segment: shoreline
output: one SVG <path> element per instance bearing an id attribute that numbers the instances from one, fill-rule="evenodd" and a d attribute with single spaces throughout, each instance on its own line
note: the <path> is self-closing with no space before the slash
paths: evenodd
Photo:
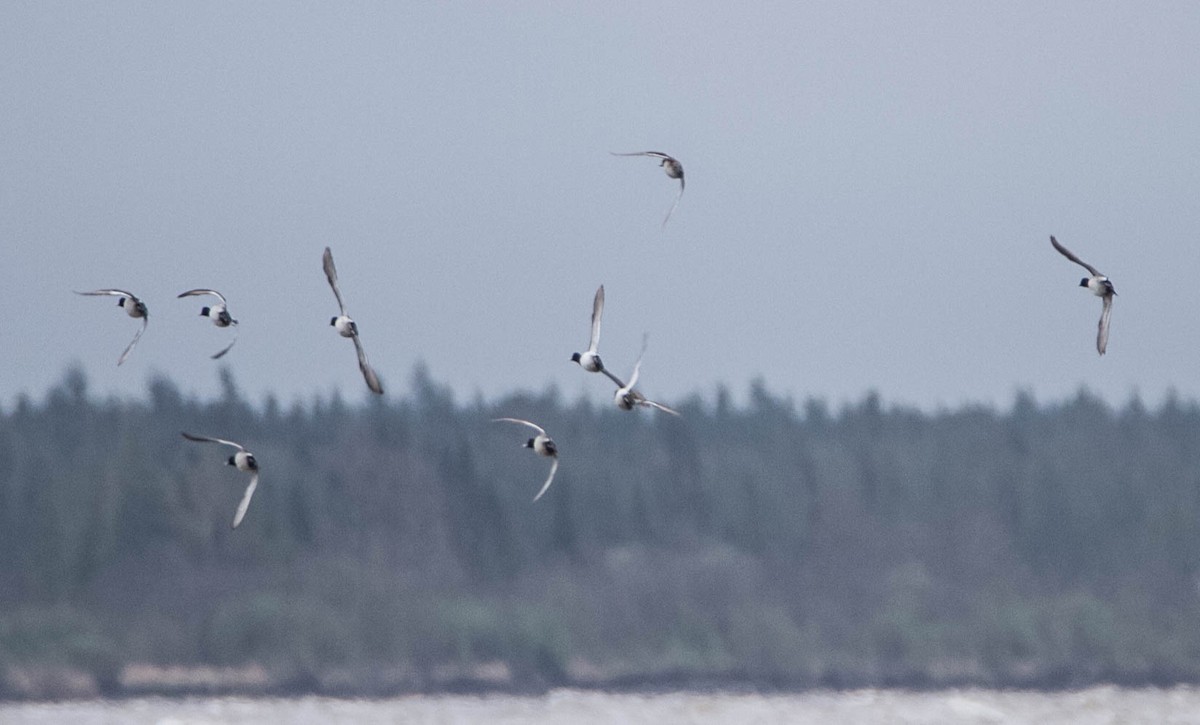
<path id="1" fill-rule="evenodd" d="M 496 660 L 471 666 L 443 665 L 420 671 L 409 667 L 334 668 L 319 672 L 273 673 L 258 663 L 236 667 L 127 665 L 114 677 L 104 678 L 78 668 L 41 666 L 22 668 L 9 666 L 0 673 L 0 703 L 105 700 L 213 698 L 290 699 L 313 696 L 352 700 L 381 700 L 409 696 L 479 696 L 500 695 L 539 697 L 555 690 L 649 695 L 684 692 L 705 693 L 783 695 L 871 690 L 922 692 L 973 690 L 1054 693 L 1105 687 L 1134 690 L 1200 687 L 1195 679 L 1164 673 L 1105 677 L 1061 670 L 1038 677 L 933 677 L 926 673 L 886 676 L 834 672 L 818 678 L 752 677 L 743 672 L 703 673 L 672 671 L 548 679 L 540 676 L 515 677 L 509 665 Z"/>

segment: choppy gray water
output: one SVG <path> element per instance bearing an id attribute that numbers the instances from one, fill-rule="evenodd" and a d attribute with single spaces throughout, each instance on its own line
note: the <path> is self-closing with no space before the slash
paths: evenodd
<path id="1" fill-rule="evenodd" d="M 179 725 L 210 723 L 285 723 L 306 724 L 351 723 L 567 723 L 578 725 L 593 723 L 918 723 L 1100 723 L 1200 723 L 1200 688 L 1144 689 L 1099 687 L 1076 691 L 1051 693 L 1017 691 L 957 690 L 934 692 L 866 690 L 785 695 L 680 693 L 652 694 L 614 694 L 560 689 L 542 697 L 490 696 L 416 696 L 382 700 L 342 700 L 318 697 L 287 699 L 202 698 L 11 704 L 0 705 L 0 723 L 68 723 L 86 725 L 103 723 Z"/>

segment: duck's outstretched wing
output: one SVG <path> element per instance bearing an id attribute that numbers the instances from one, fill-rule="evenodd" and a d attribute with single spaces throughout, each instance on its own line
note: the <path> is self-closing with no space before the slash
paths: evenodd
<path id="1" fill-rule="evenodd" d="M 492 422 L 511 422 L 527 426 L 535 430 L 540 435 L 546 435 L 546 431 L 541 427 L 531 422 L 526 420 L 507 417 L 492 419 Z"/>
<path id="2" fill-rule="evenodd" d="M 259 480 L 259 475 L 256 471 L 253 475 L 237 507 L 231 528 L 236 529 L 242 521 L 245 515 Z"/>
<path id="3" fill-rule="evenodd" d="M 633 389 L 638 379 L 640 371 L 640 366 L 644 357 L 648 344 L 648 334 L 643 334 L 643 343 L 629 381 L 627 386 L 619 386 L 629 390 Z"/>
<path id="4" fill-rule="evenodd" d="M 202 288 L 198 288 L 181 293 L 176 298 L 181 298 L 190 296 L 207 295 L 214 296 L 219 299 L 222 305 L 227 305 L 227 300 L 221 293 L 215 290 Z"/>
<path id="5" fill-rule="evenodd" d="M 1109 327 L 1113 300 L 1113 296 L 1110 294 L 1103 297 L 1103 304 L 1102 313 L 1098 325 L 1097 348 L 1100 355 L 1105 355 L 1109 334 Z"/>
<path id="6" fill-rule="evenodd" d="M 595 294 L 591 322 L 591 336 L 588 351 L 594 354 L 597 352 L 600 335 L 601 321 L 603 310 L 605 297 L 604 286 L 600 285 Z"/>
<path id="7" fill-rule="evenodd" d="M 361 341 L 356 333 L 352 338 L 356 349 L 359 366 L 365 381 L 371 391 L 377 394 L 382 394 L 383 390 L 382 386 L 375 372 L 368 362 Z"/>
<path id="8" fill-rule="evenodd" d="M 102 296 L 106 295 L 111 296 L 120 296 L 136 300 L 136 296 L 129 292 L 118 289 L 101 289 L 97 290 L 84 292 L 75 291 L 75 294 L 87 296 Z"/>
<path id="9" fill-rule="evenodd" d="M 119 366 L 126 360 L 138 342 L 148 326 L 148 314 L 142 315 L 142 325 L 135 334 L 135 336 L 121 355 L 117 364 Z"/>
<path id="10" fill-rule="evenodd" d="M 210 442 L 230 446 L 240 451 L 246 452 L 246 448 L 239 444 L 229 440 L 206 436 L 201 436 L 192 434 L 185 432 L 180 433 L 185 439 L 196 442 Z"/>
<path id="11" fill-rule="evenodd" d="M 681 199 L 684 192 L 684 180 L 682 176 L 680 177 L 681 189 L 672 206 L 669 210 L 661 225 L 664 229 L 672 214 Z"/>
<path id="12" fill-rule="evenodd" d="M 626 388 L 625 383 L 618 378 L 613 374 L 606 368 L 602 368 L 600 372 L 607 376 L 617 387 L 619 389 Z"/>
<path id="13" fill-rule="evenodd" d="M 682 415 L 677 411 L 663 404 L 650 400 L 640 396 L 637 401 L 639 405 L 654 408 L 663 412 L 679 417 Z"/>
<path id="14" fill-rule="evenodd" d="M 538 501 L 550 486 L 555 476 L 559 463 L 557 456 L 552 459 L 552 463 L 549 474 L 545 482 L 533 500 L 534 502 Z"/>
<path id="15" fill-rule="evenodd" d="M 674 158 L 667 154 L 655 151 L 644 151 L 642 152 L 632 152 L 626 153 L 610 152 L 611 155 L 618 156 L 646 156 L 665 160 L 669 160 L 678 163 Z"/>
<path id="16" fill-rule="evenodd" d="M 323 268 L 330 286 L 334 293 L 338 303 L 341 315 L 345 316 L 346 312 L 345 307 L 338 284 L 338 278 L 330 247 L 325 247 L 323 255 Z"/>
<path id="17" fill-rule="evenodd" d="M 1057 241 L 1055 237 L 1051 234 L 1050 239 L 1053 247 L 1069 260 L 1074 262 L 1083 267 L 1094 276 L 1104 276 L 1096 268 L 1083 261 Z"/>
<path id="18" fill-rule="evenodd" d="M 233 340 L 224 348 L 211 356 L 211 359 L 219 359 L 229 352 L 236 342 L 238 335 L 238 326 L 236 321 L 234 321 L 230 324 L 235 328 Z"/>

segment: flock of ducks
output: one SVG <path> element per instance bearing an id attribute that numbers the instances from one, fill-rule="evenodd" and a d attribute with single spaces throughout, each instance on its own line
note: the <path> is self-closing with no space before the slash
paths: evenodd
<path id="1" fill-rule="evenodd" d="M 641 363 L 647 347 L 647 336 L 643 336 L 642 348 L 628 383 L 623 382 L 605 367 L 598 353 L 598 349 L 605 294 L 603 284 L 597 290 L 594 297 L 589 346 L 585 352 L 572 354 L 571 361 L 577 363 L 584 371 L 603 374 L 617 386 L 614 396 L 614 403 L 621 410 L 630 411 L 639 406 L 656 409 L 678 417 L 678 412 L 667 406 L 649 399 L 634 388 L 638 380 Z M 548 489 L 558 468 L 557 446 L 542 427 L 528 420 L 507 417 L 494 419 L 493 422 L 512 422 L 527 426 L 535 430 L 538 434 L 522 445 L 541 456 L 551 458 L 552 462 L 547 479 L 533 500 L 537 501 Z"/>
<path id="2" fill-rule="evenodd" d="M 369 389 L 376 394 L 383 394 L 383 388 L 374 370 L 368 362 L 360 339 L 357 324 L 348 316 L 339 287 L 337 274 L 330 248 L 325 247 L 322 260 L 323 269 L 338 304 L 340 314 L 332 318 L 330 323 L 341 336 L 351 338 L 355 346 L 360 370 Z M 228 458 L 227 464 L 252 475 L 237 508 L 232 523 L 235 530 L 242 522 L 259 480 L 259 467 L 253 454 L 240 444 L 229 440 L 183 432 L 182 436 L 189 441 L 217 443 L 235 448 L 237 452 Z M 119 305 L 130 317 L 142 319 L 142 325 L 118 359 L 118 366 L 124 363 L 144 333 L 148 324 L 148 308 L 146 303 L 130 292 L 118 289 L 102 289 L 75 293 L 86 296 L 117 296 Z M 238 321 L 230 315 L 226 298 L 215 289 L 197 288 L 180 293 L 177 298 L 197 296 L 213 296 L 217 301 L 214 305 L 202 307 L 200 315 L 209 319 L 219 328 L 237 327 Z M 236 328 L 233 339 L 226 347 L 210 357 L 219 359 L 229 352 L 237 340 Z"/>
<path id="3" fill-rule="evenodd" d="M 643 336 L 642 347 L 627 384 L 604 366 L 598 351 L 605 296 L 604 286 L 600 285 L 593 299 L 589 345 L 586 351 L 572 354 L 571 360 L 587 372 L 602 374 L 615 384 L 614 403 L 621 410 L 630 411 L 641 406 L 676 416 L 680 413 L 665 405 L 649 399 L 635 388 L 647 345 L 647 336 Z M 353 340 L 360 371 L 369 390 L 381 396 L 383 388 L 377 375 L 367 359 L 360 337 L 358 326 L 346 311 L 331 250 L 325 246 L 322 258 L 323 271 L 337 301 L 339 312 L 330 322 L 339 335 Z M 1050 240 L 1053 247 L 1069 260 L 1085 268 L 1091 276 L 1082 279 L 1080 285 L 1103 299 L 1096 344 L 1100 356 L 1106 353 L 1113 298 L 1116 292 L 1109 278 L 1065 248 L 1051 235 Z M 238 505 L 232 523 L 235 530 L 243 520 L 259 480 L 259 467 L 255 456 L 239 443 L 225 439 L 182 432 L 182 436 L 189 441 L 225 445 L 236 450 L 225 462 L 251 477 Z M 559 467 L 558 447 L 545 429 L 530 420 L 502 416 L 492 421 L 514 423 L 531 428 L 536 433 L 521 446 L 552 460 L 547 478 L 532 501 L 537 502 L 548 490 Z M 144 301 L 128 291 L 114 288 L 75 293 L 87 296 L 116 296 L 118 305 L 129 316 L 143 322 L 118 359 L 118 366 L 126 361 L 148 326 L 148 308 Z M 201 309 L 200 315 L 209 319 L 218 328 L 235 327 L 233 339 L 212 357 L 218 360 L 231 350 L 236 342 L 238 321 L 231 316 L 226 298 L 215 289 L 197 288 L 180 293 L 177 297 L 212 296 L 217 302 Z M 644 156 L 658 159 L 667 176 L 680 182 L 679 192 L 662 223 L 664 228 L 683 195 L 685 184 L 682 164 L 670 155 L 655 151 L 610 154 L 617 156 Z"/>

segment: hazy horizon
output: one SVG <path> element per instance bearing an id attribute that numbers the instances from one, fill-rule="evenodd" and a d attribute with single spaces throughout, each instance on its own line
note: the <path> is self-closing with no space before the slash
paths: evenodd
<path id="1" fill-rule="evenodd" d="M 612 407 L 611 386 L 596 385 L 594 389 L 570 390 L 553 382 L 543 387 L 516 387 L 487 394 L 478 388 L 469 391 L 455 390 L 423 361 L 417 361 L 400 381 L 392 381 L 382 400 L 364 389 L 347 391 L 336 385 L 287 396 L 271 390 L 251 391 L 246 389 L 234 368 L 224 364 L 214 369 L 211 384 L 199 390 L 181 385 L 181 381 L 162 370 L 148 370 L 141 386 L 127 393 L 98 389 L 82 365 L 65 365 L 60 375 L 40 391 L 23 391 L 0 403 L 0 414 L 11 413 L 22 397 L 34 405 L 47 404 L 55 390 L 70 390 L 72 374 L 78 370 L 85 374 L 86 396 L 91 402 L 150 403 L 152 383 L 166 380 L 183 398 L 202 403 L 218 402 L 223 395 L 222 370 L 228 369 L 240 400 L 261 414 L 270 400 L 284 409 L 297 405 L 327 404 L 336 398 L 348 406 L 372 405 L 378 400 L 411 403 L 419 396 L 417 379 L 423 376 L 440 393 L 449 392 L 456 407 L 465 409 L 475 405 L 492 406 L 514 398 L 539 398 L 551 394 L 568 407 L 584 401 L 597 408 Z M 762 390 L 773 402 L 791 405 L 798 417 L 806 417 L 806 404 L 817 403 L 834 415 L 860 406 L 874 397 L 885 411 L 915 410 L 932 415 L 982 408 L 1000 413 L 1011 411 L 1020 400 L 1030 400 L 1041 409 L 1069 404 L 1083 397 L 1100 401 L 1116 413 L 1137 404 L 1152 412 L 1172 404 L 1200 407 L 1200 397 L 1187 395 L 1172 387 L 1156 397 L 1148 397 L 1136 391 L 1124 399 L 1110 400 L 1084 385 L 1058 396 L 1039 396 L 1030 388 L 1016 388 L 995 400 L 968 400 L 924 406 L 897 399 L 876 388 L 866 388 L 859 395 L 836 398 L 814 394 L 798 395 L 774 387 L 764 378 L 758 377 L 734 384 L 718 381 L 710 388 L 687 391 L 668 402 L 676 406 L 699 404 L 707 411 L 715 410 L 722 398 L 737 409 L 752 408 L 756 390 Z M 631 414 L 652 419 L 666 414 L 638 409 Z"/>

